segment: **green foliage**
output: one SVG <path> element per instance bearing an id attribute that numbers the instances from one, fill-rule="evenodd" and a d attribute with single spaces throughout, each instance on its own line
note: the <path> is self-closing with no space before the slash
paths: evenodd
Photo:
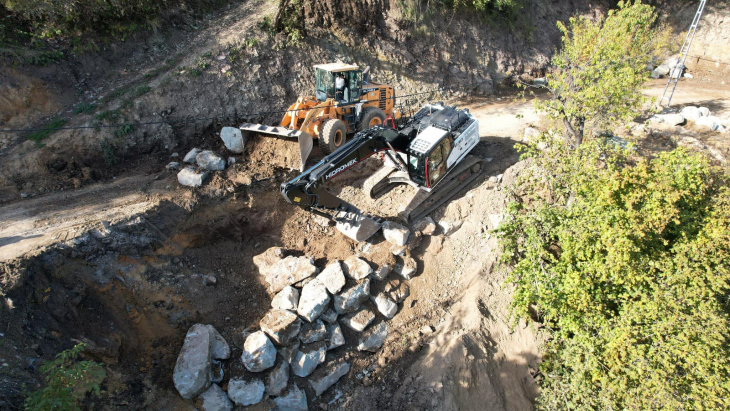
<path id="1" fill-rule="evenodd" d="M 523 0 L 439 0 L 435 1 L 429 0 L 396 0 L 396 4 L 400 11 L 403 20 L 414 23 L 419 23 L 430 20 L 435 15 L 437 15 L 444 11 L 471 13 L 479 17 L 485 18 L 498 17 L 496 16 L 505 17 L 511 21 L 515 19 L 517 13 L 523 6 Z"/>
<path id="2" fill-rule="evenodd" d="M 140 86 L 132 90 L 130 94 L 132 98 L 136 98 L 141 96 L 151 91 L 151 87 L 147 86 Z"/>
<path id="3" fill-rule="evenodd" d="M 521 317 L 539 316 L 551 336 L 540 368 L 545 378 L 538 407 L 545 410 L 643 410 L 648 409 L 717 410 L 730 408 L 730 308 L 728 304 L 730 277 L 730 193 L 726 171 L 713 168 L 704 157 L 678 149 L 650 160 L 630 158 L 630 152 L 598 140 L 588 140 L 576 149 L 564 142 L 552 140 L 544 151 L 527 151 L 533 162 L 521 177 L 526 194 L 510 205 L 508 218 L 500 229 L 505 260 L 515 265 L 509 279 L 516 287 L 512 304 L 514 314 Z"/>
<path id="4" fill-rule="evenodd" d="M 57 129 L 63 127 L 67 122 L 67 120 L 58 118 L 54 118 L 47 124 L 41 127 L 42 130 L 37 131 L 30 134 L 25 138 L 28 140 L 35 141 L 37 146 L 42 146 L 41 141 L 48 137 L 57 131 Z"/>
<path id="5" fill-rule="evenodd" d="M 118 98 L 123 96 L 129 92 L 129 88 L 119 88 L 110 93 L 104 97 L 102 101 L 106 103 L 110 102 Z"/>
<path id="6" fill-rule="evenodd" d="M 106 110 L 96 115 L 95 118 L 100 121 L 108 121 L 112 122 L 117 121 L 120 115 L 120 111 L 118 110 Z"/>
<path id="7" fill-rule="evenodd" d="M 112 141 L 111 142 L 109 138 L 105 138 L 101 141 L 102 155 L 105 163 L 107 167 L 111 167 L 117 164 L 116 149 L 116 142 Z"/>
<path id="8" fill-rule="evenodd" d="M 610 11 L 605 19 L 592 20 L 584 16 L 572 17 L 567 26 L 558 21 L 558 26 L 563 35 L 561 50 L 552 57 L 551 70 L 546 76 L 547 86 L 552 95 L 552 99 L 547 100 L 535 99 L 535 107 L 563 125 L 566 130 L 566 137 L 574 147 L 582 143 L 586 127 L 600 128 L 609 126 L 617 121 L 628 120 L 637 116 L 646 98 L 641 92 L 641 86 L 648 78 L 647 65 L 665 44 L 667 37 L 654 27 L 656 16 L 652 7 L 637 0 L 635 3 L 620 1 L 617 9 Z"/>
<path id="9" fill-rule="evenodd" d="M 123 125 L 115 129 L 114 134 L 115 137 L 122 137 L 131 134 L 135 128 L 131 125 Z"/>
<path id="10" fill-rule="evenodd" d="M 78 114 L 87 113 L 92 111 L 96 108 L 95 104 L 86 102 L 82 102 L 73 107 L 73 112 L 74 114 Z"/>
<path id="11" fill-rule="evenodd" d="M 262 31 L 269 34 L 273 35 L 275 32 L 272 20 L 270 16 L 264 16 L 262 20 L 258 23 L 257 24 L 257 28 Z"/>
<path id="12" fill-rule="evenodd" d="M 79 356 L 85 348 L 85 344 L 79 344 L 58 354 L 54 360 L 44 363 L 40 368 L 41 373 L 45 375 L 45 386 L 41 389 L 30 394 L 26 400 L 25 405 L 25 411 L 73 411 L 80 410 L 79 401 L 84 398 L 87 393 L 98 397 L 101 382 L 106 378 L 106 374 L 101 365 L 93 361 L 80 361 Z"/>

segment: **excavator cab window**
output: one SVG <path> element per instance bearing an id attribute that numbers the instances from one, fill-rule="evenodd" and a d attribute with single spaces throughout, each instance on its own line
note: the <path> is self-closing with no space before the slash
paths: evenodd
<path id="1" fill-rule="evenodd" d="M 429 187 L 434 187 L 447 172 L 447 159 L 451 152 L 453 147 L 453 143 L 450 137 L 447 137 L 433 149 L 428 158 L 428 179 Z"/>

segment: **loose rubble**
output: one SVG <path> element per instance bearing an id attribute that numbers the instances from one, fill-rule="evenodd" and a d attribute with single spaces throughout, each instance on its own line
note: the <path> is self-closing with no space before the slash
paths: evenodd
<path id="1" fill-rule="evenodd" d="M 233 404 L 226 393 L 216 384 L 212 384 L 209 389 L 200 395 L 200 397 L 203 401 L 203 411 L 233 411 Z"/>
<path id="2" fill-rule="evenodd" d="M 286 286 L 272 299 L 271 306 L 272 308 L 282 310 L 289 310 L 296 311 L 298 305 L 299 299 L 299 291 L 295 288 L 291 286 Z"/>
<path id="3" fill-rule="evenodd" d="M 290 344 L 299 335 L 302 321 L 297 315 L 289 311 L 273 309 L 266 314 L 260 322 L 261 330 L 267 334 L 276 344 L 285 346 Z"/>
<path id="4" fill-rule="evenodd" d="M 397 312 L 398 308 L 397 304 L 385 294 L 381 293 L 374 297 L 370 297 L 375 304 L 378 310 L 382 315 L 388 319 L 392 319 Z"/>
<path id="5" fill-rule="evenodd" d="M 278 261 L 272 266 L 266 270 L 268 274 L 265 279 L 269 285 L 271 292 L 278 292 L 288 285 L 293 285 L 303 280 L 316 274 L 317 270 L 315 266 L 313 257 L 300 257 L 288 256 Z"/>
<path id="6" fill-rule="evenodd" d="M 364 281 L 356 285 L 345 290 L 340 294 L 334 296 L 334 303 L 335 311 L 340 314 L 354 312 L 358 310 L 361 304 L 369 299 L 370 295 L 370 279 L 365 279 Z"/>
<path id="7" fill-rule="evenodd" d="M 194 168 L 190 166 L 183 168 L 178 174 L 177 177 L 180 184 L 185 186 L 192 187 L 200 187 L 205 181 L 209 174 L 207 171 L 198 171 Z"/>
<path id="8" fill-rule="evenodd" d="M 327 308 L 330 301 L 330 297 L 325 286 L 318 280 L 315 279 L 303 286 L 297 310 L 298 314 L 308 321 L 311 322 L 321 315 Z"/>
<path id="9" fill-rule="evenodd" d="M 411 257 L 407 256 L 402 258 L 404 263 L 396 264 L 394 271 L 399 275 L 408 280 L 412 279 L 415 274 L 416 274 L 417 270 L 417 262 Z"/>
<path id="10" fill-rule="evenodd" d="M 390 221 L 388 221 L 383 224 L 382 229 L 385 239 L 390 243 L 396 246 L 404 246 L 407 242 L 410 231 L 408 228 L 400 224 Z"/>
<path id="11" fill-rule="evenodd" d="M 311 377 L 309 378 L 309 382 L 315 392 L 315 396 L 320 396 L 337 382 L 341 378 L 349 373 L 350 367 L 350 363 L 343 362 L 338 364 L 334 364 L 320 370 Z"/>
<path id="12" fill-rule="evenodd" d="M 431 217 L 426 216 L 417 222 L 413 225 L 413 229 L 420 232 L 424 235 L 432 235 L 437 231 L 437 226 Z"/>
<path id="13" fill-rule="evenodd" d="M 197 155 L 202 151 L 198 148 L 194 148 L 188 152 L 183 159 L 183 162 L 190 164 L 195 164 Z"/>
<path id="14" fill-rule="evenodd" d="M 323 363 L 325 360 L 327 348 L 325 342 L 318 342 L 308 345 L 302 345 L 297 351 L 291 364 L 291 369 L 294 374 L 300 377 L 306 377 L 312 373 L 316 367 Z"/>
<path id="15" fill-rule="evenodd" d="M 196 162 L 198 166 L 204 169 L 211 171 L 220 171 L 225 169 L 226 161 L 219 155 L 209 150 L 205 150 L 197 154 L 196 158 Z"/>
<path id="16" fill-rule="evenodd" d="M 339 324 L 330 324 L 326 326 L 326 330 L 327 350 L 332 350 L 339 347 L 344 345 L 346 342 L 344 335 Z"/>
<path id="17" fill-rule="evenodd" d="M 363 334 L 358 345 L 358 351 L 364 351 L 377 352 L 383 345 L 386 338 L 388 334 L 388 326 L 383 322 L 369 330 Z"/>
<path id="18" fill-rule="evenodd" d="M 267 395 L 278 396 L 282 394 L 286 388 L 288 384 L 290 367 L 288 361 L 281 361 L 270 373 L 267 379 L 266 388 Z"/>
<path id="19" fill-rule="evenodd" d="M 365 307 L 355 313 L 346 316 L 342 319 L 342 323 L 357 332 L 362 332 L 375 318 L 375 313 L 367 307 Z"/>
<path id="20" fill-rule="evenodd" d="M 347 276 L 357 281 L 361 280 L 365 278 L 370 275 L 373 271 L 372 267 L 365 261 L 360 258 L 352 256 L 345 260 L 346 272 Z"/>
<path id="21" fill-rule="evenodd" d="M 332 295 L 339 293 L 346 283 L 344 272 L 340 261 L 336 260 L 327 265 L 325 269 L 316 277 L 327 289 Z"/>
<path id="22" fill-rule="evenodd" d="M 308 410 L 306 393 L 296 385 L 292 385 L 285 395 L 278 397 L 273 400 L 279 410 L 294 411 L 306 411 Z"/>

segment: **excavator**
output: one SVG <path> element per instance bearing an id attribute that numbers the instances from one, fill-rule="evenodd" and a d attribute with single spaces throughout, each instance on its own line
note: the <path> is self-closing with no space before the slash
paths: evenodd
<path id="1" fill-rule="evenodd" d="M 278 126 L 268 126 L 260 124 L 244 123 L 239 128 L 244 136 L 256 134 L 283 139 L 299 138 L 300 170 L 304 171 L 307 158 L 313 149 L 313 137 L 318 138 L 319 146 L 324 154 L 330 154 L 344 145 L 347 141 L 348 136 L 373 126 L 383 124 L 388 119 L 396 120 L 400 118 L 400 111 L 395 109 L 395 94 L 394 87 L 369 81 L 369 66 L 363 71 L 356 65 L 337 63 L 314 65 L 316 79 L 315 94 L 311 96 L 301 96 L 289 108 Z"/>
<path id="2" fill-rule="evenodd" d="M 368 214 L 363 214 L 358 208 L 326 191 L 327 182 L 375 154 L 383 158 L 383 166 L 365 181 L 364 188 L 372 198 L 378 198 L 400 184 L 407 184 L 417 188 L 416 192 L 405 209 L 399 213 L 399 219 L 406 224 L 418 221 L 455 196 L 481 174 L 486 165 L 484 161 L 468 154 L 479 142 L 478 121 L 468 110 L 437 103 L 425 105 L 409 119 L 396 127 L 380 125 L 358 132 L 352 139 L 292 180 L 280 186 L 281 193 L 289 203 L 336 222 L 339 231 L 358 242 L 367 240 L 381 228 L 383 221 Z"/>

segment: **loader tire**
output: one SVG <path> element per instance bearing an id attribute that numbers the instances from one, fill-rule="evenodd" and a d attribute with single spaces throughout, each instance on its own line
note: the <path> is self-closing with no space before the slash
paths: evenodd
<path id="1" fill-rule="evenodd" d="M 325 154 L 329 154 L 335 151 L 344 145 L 347 140 L 347 129 L 344 122 L 338 119 L 331 119 L 325 121 L 319 136 L 318 139 L 320 147 Z"/>
<path id="2" fill-rule="evenodd" d="M 384 112 L 380 109 L 376 107 L 368 107 L 363 110 L 360 121 L 358 127 L 358 131 L 363 131 L 372 127 L 376 125 L 381 125 L 384 123 L 386 116 Z"/>

